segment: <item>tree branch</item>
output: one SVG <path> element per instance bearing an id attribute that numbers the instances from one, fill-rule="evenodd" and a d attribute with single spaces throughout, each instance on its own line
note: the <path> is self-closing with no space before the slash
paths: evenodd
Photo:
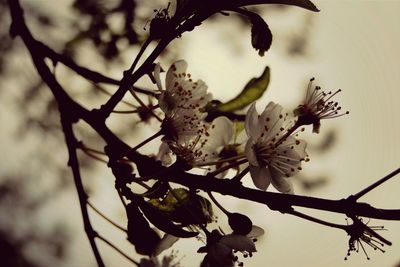
<path id="1" fill-rule="evenodd" d="M 325 199 L 294 195 L 285 195 L 277 193 L 260 191 L 244 187 L 238 183 L 229 180 L 187 173 L 178 170 L 172 166 L 168 168 L 161 166 L 154 160 L 137 152 L 131 153 L 129 158 L 138 165 L 142 165 L 148 170 L 158 170 L 164 175 L 164 179 L 184 185 L 189 187 L 215 192 L 265 204 L 274 210 L 281 205 L 297 206 L 329 211 L 346 214 L 391 220 L 400 220 L 400 210 L 389 210 L 377 209 L 366 203 L 351 203 L 345 200 L 329 200 Z M 43 80 L 47 83 L 58 101 L 67 107 L 70 114 L 74 114 L 85 121 L 105 140 L 108 145 L 108 157 L 119 159 L 121 155 L 130 150 L 130 147 L 117 137 L 105 124 L 104 120 L 91 113 L 72 100 L 54 78 L 52 74 L 45 65 L 38 64 L 36 59 L 38 54 L 34 54 L 35 42 L 23 22 L 18 26 L 23 29 L 18 31 L 30 51 L 36 67 Z M 16 21 L 21 21 L 21 15 L 17 16 L 14 13 L 13 18 L 14 27 Z M 14 6 L 17 1 L 9 0 L 10 6 Z M 152 177 L 156 179 L 159 177 Z"/>
<path id="2" fill-rule="evenodd" d="M 167 172 L 163 178 L 183 185 L 192 188 L 200 189 L 209 192 L 217 192 L 225 195 L 229 195 L 240 199 L 244 199 L 264 204 L 274 210 L 283 210 L 287 207 L 296 206 L 345 214 L 388 220 L 400 220 L 400 210 L 378 209 L 366 203 L 352 202 L 344 199 L 340 200 L 332 200 L 305 196 L 284 194 L 257 190 L 245 187 L 239 183 L 226 179 L 220 179 L 212 177 L 185 173 L 179 171 L 175 172 Z"/>
<path id="3" fill-rule="evenodd" d="M 160 53 L 172 39 L 161 41 L 150 56 L 133 74 L 126 72 L 120 83 L 101 74 L 79 66 L 72 61 L 58 54 L 43 44 L 34 39 L 26 25 L 23 16 L 23 12 L 18 0 L 8 0 L 10 8 L 12 20 L 10 31 L 13 36 L 20 36 L 30 53 L 34 64 L 39 74 L 52 92 L 58 104 L 61 115 L 61 119 L 69 154 L 69 164 L 72 170 L 81 206 L 85 229 L 99 266 L 104 266 L 94 239 L 98 236 L 91 226 L 87 210 L 87 196 L 84 190 L 79 170 L 79 164 L 76 153 L 77 144 L 73 131 L 72 124 L 82 118 L 88 124 L 104 139 L 107 144 L 106 152 L 111 161 L 120 160 L 131 148 L 115 135 L 105 124 L 105 120 L 121 100 L 126 92 L 140 77 L 149 71 L 154 61 Z M 359 216 L 390 220 L 400 220 L 400 210 L 377 209 L 366 203 L 359 203 L 352 199 L 332 200 L 318 198 L 261 191 L 245 187 L 238 181 L 219 179 L 215 177 L 198 175 L 185 172 L 176 164 L 166 168 L 154 159 L 132 150 L 127 157 L 135 163 L 141 176 L 173 182 L 192 188 L 199 189 L 208 192 L 217 192 L 221 194 L 264 204 L 273 210 L 284 212 L 294 206 L 303 207 L 345 214 L 350 217 Z M 72 99 L 57 81 L 44 61 L 46 57 L 59 61 L 74 70 L 80 75 L 94 82 L 106 82 L 121 85 L 115 94 L 96 112 L 91 112 Z M 369 190 L 380 184 L 374 184 Z"/>
<path id="4" fill-rule="evenodd" d="M 38 47 L 44 55 L 52 60 L 54 63 L 59 62 L 63 63 L 64 65 L 68 67 L 75 72 L 86 79 L 96 83 L 103 83 L 115 85 L 119 85 L 119 80 L 108 77 L 100 73 L 81 66 L 77 64 L 77 63 L 67 56 L 62 54 L 58 53 L 46 45 L 41 42 L 38 42 Z"/>
<path id="5" fill-rule="evenodd" d="M 169 39 L 167 40 L 161 40 L 154 50 L 141 66 L 132 74 L 128 71 L 124 71 L 124 76 L 121 81 L 118 89 L 110 98 L 105 104 L 101 106 L 97 113 L 103 118 L 107 118 L 122 99 L 126 93 L 133 85 L 138 79 L 151 70 L 151 67 L 154 61 L 158 56 L 164 49 L 170 41 Z"/>
<path id="6" fill-rule="evenodd" d="M 72 127 L 72 123 L 61 112 L 61 121 L 69 154 L 69 159 L 68 164 L 72 170 L 75 184 L 79 199 L 84 226 L 85 231 L 89 240 L 91 247 L 99 267 L 103 267 L 105 266 L 99 251 L 95 242 L 95 238 L 99 236 L 96 231 L 92 227 L 88 213 L 87 206 L 87 195 L 83 187 L 79 164 L 77 157 L 76 150 L 76 146 L 77 142 L 74 136 Z"/>

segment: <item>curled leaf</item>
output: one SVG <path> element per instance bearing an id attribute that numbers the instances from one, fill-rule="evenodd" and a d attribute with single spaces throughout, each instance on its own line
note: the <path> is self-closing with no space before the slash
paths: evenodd
<path id="1" fill-rule="evenodd" d="M 297 6 L 303 8 L 310 10 L 310 11 L 319 12 L 319 9 L 309 0 L 236 0 L 238 1 L 233 1 L 235 2 L 235 6 L 245 6 L 249 5 L 266 4 L 280 4 Z"/>
<path id="2" fill-rule="evenodd" d="M 203 197 L 196 194 L 192 193 L 187 190 L 183 188 L 177 188 L 169 192 L 164 199 L 160 200 L 156 199 L 152 199 L 148 201 L 148 203 L 174 221 L 180 223 L 184 225 L 197 224 L 204 224 L 212 222 L 213 214 L 212 206 L 210 201 Z"/>
<path id="3" fill-rule="evenodd" d="M 269 84 L 270 80 L 270 70 L 267 65 L 264 70 L 260 77 L 256 78 L 252 78 L 246 85 L 242 91 L 234 98 L 226 103 L 222 103 L 216 106 L 216 110 L 222 112 L 231 112 L 242 109 L 261 97 L 266 90 Z"/>

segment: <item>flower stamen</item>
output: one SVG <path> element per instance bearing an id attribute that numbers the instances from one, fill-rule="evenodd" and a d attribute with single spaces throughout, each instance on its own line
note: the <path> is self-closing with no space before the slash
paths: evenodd
<path id="1" fill-rule="evenodd" d="M 320 124 L 320 120 L 325 119 L 330 119 L 340 117 L 344 115 L 349 114 L 349 111 L 341 112 L 341 106 L 339 106 L 339 103 L 331 100 L 334 96 L 341 92 L 341 89 L 339 89 L 334 92 L 330 91 L 327 93 L 321 90 L 321 87 L 315 86 L 313 90 L 312 86 L 312 82 L 315 80 L 312 78 L 309 83 L 307 89 L 306 97 L 304 103 L 300 105 L 294 110 L 294 114 L 299 117 L 296 124 L 301 125 L 313 125 L 313 133 L 319 133 Z"/>

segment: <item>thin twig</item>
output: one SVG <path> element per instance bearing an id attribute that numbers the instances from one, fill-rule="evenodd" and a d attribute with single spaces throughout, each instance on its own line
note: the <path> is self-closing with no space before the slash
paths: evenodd
<path id="1" fill-rule="evenodd" d="M 128 73 L 132 73 L 134 70 L 139 60 L 150 43 L 151 43 L 152 39 L 153 38 L 148 37 L 145 41 L 140 49 L 140 50 L 137 55 L 129 70 L 128 69 Z"/>
<path id="2" fill-rule="evenodd" d="M 95 239 L 98 235 L 92 227 L 88 213 L 87 206 L 87 195 L 85 192 L 82 181 L 79 164 L 76 153 L 76 148 L 75 144 L 77 143 L 73 132 L 72 125 L 62 114 L 62 125 L 68 149 L 69 155 L 69 159 L 68 164 L 72 170 L 75 184 L 79 199 L 84 226 L 87 235 L 94 254 L 99 267 L 103 267 L 105 266 L 99 251 L 95 242 Z"/>
<path id="3" fill-rule="evenodd" d="M 357 193 L 351 196 L 350 198 L 357 200 L 358 199 L 372 190 L 390 179 L 400 173 L 400 168 L 398 168 L 384 177 L 374 183 Z"/>
<path id="4" fill-rule="evenodd" d="M 125 152 L 124 155 L 130 154 L 131 153 L 135 151 L 144 145 L 156 138 L 162 135 L 162 132 L 160 131 L 151 136 L 146 139 L 134 147 Z"/>
<path id="5" fill-rule="evenodd" d="M 209 173 L 210 176 L 214 176 L 227 170 L 233 167 L 235 167 L 245 163 L 249 160 L 246 159 L 242 159 L 244 160 L 236 161 L 234 162 L 221 167 L 221 168 L 218 169 L 214 171 Z"/>
<path id="6" fill-rule="evenodd" d="M 207 193 L 210 198 L 218 208 L 226 214 L 228 215 L 231 213 L 225 209 L 215 198 L 212 194 L 211 192 L 207 192 Z"/>
<path id="7" fill-rule="evenodd" d="M 116 110 L 112 111 L 112 113 L 121 114 L 126 114 L 128 115 L 138 113 L 138 110 Z"/>
<path id="8" fill-rule="evenodd" d="M 88 147 L 81 142 L 79 142 L 78 146 L 83 150 L 84 150 L 95 153 L 95 154 L 106 155 L 103 151 L 98 150 Z"/>
<path id="9" fill-rule="evenodd" d="M 160 122 L 162 122 L 162 119 L 156 114 L 155 114 L 153 110 L 149 107 L 136 95 L 135 91 L 131 88 L 129 90 L 134 98 L 135 98 L 142 107 L 148 110 L 148 112 Z"/>
<path id="10" fill-rule="evenodd" d="M 86 154 L 84 155 L 86 155 L 96 160 L 104 163 L 108 163 L 108 161 L 103 159 L 98 156 L 95 155 L 88 151 L 84 149 L 81 150 Z"/>
<path id="11" fill-rule="evenodd" d="M 293 210 L 289 210 L 291 211 L 285 211 L 286 214 L 290 214 L 316 223 L 330 227 L 336 228 L 339 229 L 345 230 L 349 227 L 347 225 L 343 225 L 332 223 L 316 218 L 300 212 Z"/>
<path id="12" fill-rule="evenodd" d="M 106 89 L 99 85 L 95 83 L 91 84 L 102 93 L 108 96 L 112 96 L 112 93 L 108 92 Z M 124 100 L 121 100 L 121 103 L 125 103 L 124 104 L 129 106 L 133 108 L 137 108 L 136 106 Z"/>
<path id="13" fill-rule="evenodd" d="M 120 230 L 126 233 L 127 233 L 127 230 L 123 227 L 119 225 L 113 221 L 105 215 L 99 210 L 89 201 L 87 201 L 88 204 L 92 209 L 94 211 L 100 216 L 114 226 Z"/>
<path id="14" fill-rule="evenodd" d="M 228 162 L 236 161 L 236 160 L 245 158 L 245 155 L 237 155 L 239 156 L 234 156 L 229 158 L 223 159 L 212 161 L 206 162 L 202 162 L 195 165 L 197 167 L 204 166 L 217 165 Z"/>
<path id="15" fill-rule="evenodd" d="M 132 74 L 129 73 L 129 71 L 124 73 L 124 76 L 117 91 L 111 97 L 105 104 L 100 107 L 100 113 L 102 117 L 107 118 L 112 111 L 113 111 L 116 106 L 122 99 L 126 93 L 139 78 L 149 71 L 154 61 L 169 43 L 174 38 L 170 37 L 171 38 L 161 40 L 153 51 L 141 66 Z"/>
<path id="16" fill-rule="evenodd" d="M 109 241 L 103 237 L 99 235 L 97 237 L 112 248 L 116 251 L 121 255 L 131 262 L 137 266 L 140 266 L 140 263 L 136 261 L 132 258 L 129 256 L 124 252 Z"/>

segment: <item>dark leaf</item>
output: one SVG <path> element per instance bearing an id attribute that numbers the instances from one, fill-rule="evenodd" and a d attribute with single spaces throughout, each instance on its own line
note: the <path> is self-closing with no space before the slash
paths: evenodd
<path id="1" fill-rule="evenodd" d="M 171 214 L 172 220 L 179 222 L 185 225 L 196 224 L 206 224 L 212 222 L 213 214 L 212 206 L 209 200 L 203 197 L 196 194 L 189 194 L 187 198 L 179 203 L 176 207 Z M 187 213 L 190 212 L 190 214 Z"/>
<path id="2" fill-rule="evenodd" d="M 150 188 L 150 189 L 143 194 L 144 197 L 155 199 L 164 197 L 168 191 L 168 187 L 164 182 L 158 181 Z"/>
<path id="3" fill-rule="evenodd" d="M 291 5 L 301 7 L 312 11 L 319 12 L 319 10 L 311 1 L 307 0 L 237 0 L 233 2 L 235 2 L 235 6 L 239 7 L 242 6 L 252 5 L 263 4 L 280 4 Z"/>
<path id="4" fill-rule="evenodd" d="M 178 222 L 184 225 L 199 224 L 206 224 L 212 222 L 213 214 L 212 206 L 209 200 L 203 197 L 196 194 L 190 192 L 186 189 L 182 188 L 173 189 L 173 192 L 170 191 L 163 200 L 151 199 L 149 202 L 153 207 L 160 211 L 173 221 Z"/>
<path id="5" fill-rule="evenodd" d="M 183 230 L 182 228 L 176 225 L 163 213 L 145 201 L 141 198 L 137 198 L 137 201 L 142 211 L 145 215 L 148 220 L 155 226 L 161 230 L 172 235 L 177 237 L 188 238 L 196 236 L 199 233 L 195 232 L 191 232 Z"/>
<path id="6" fill-rule="evenodd" d="M 128 223 L 127 229 L 128 241 L 132 243 L 135 247 L 137 253 L 144 255 L 151 255 L 155 250 L 161 239 L 155 231 L 151 227 L 138 208 L 134 203 L 129 203 L 126 208 Z"/>
<path id="7" fill-rule="evenodd" d="M 269 50 L 269 49 L 271 45 L 273 36 L 266 22 L 258 14 L 252 13 L 252 14 L 249 18 L 252 24 L 251 35 L 251 39 L 252 45 L 255 49 L 259 51 L 259 56 L 264 56 L 264 53 Z"/>
<path id="8" fill-rule="evenodd" d="M 217 111 L 224 112 L 231 112 L 242 109 L 261 97 L 266 90 L 269 84 L 270 80 L 270 70 L 267 66 L 261 76 L 257 78 L 253 78 L 247 83 L 245 87 L 238 96 L 231 100 L 225 103 L 219 104 L 216 108 Z"/>

